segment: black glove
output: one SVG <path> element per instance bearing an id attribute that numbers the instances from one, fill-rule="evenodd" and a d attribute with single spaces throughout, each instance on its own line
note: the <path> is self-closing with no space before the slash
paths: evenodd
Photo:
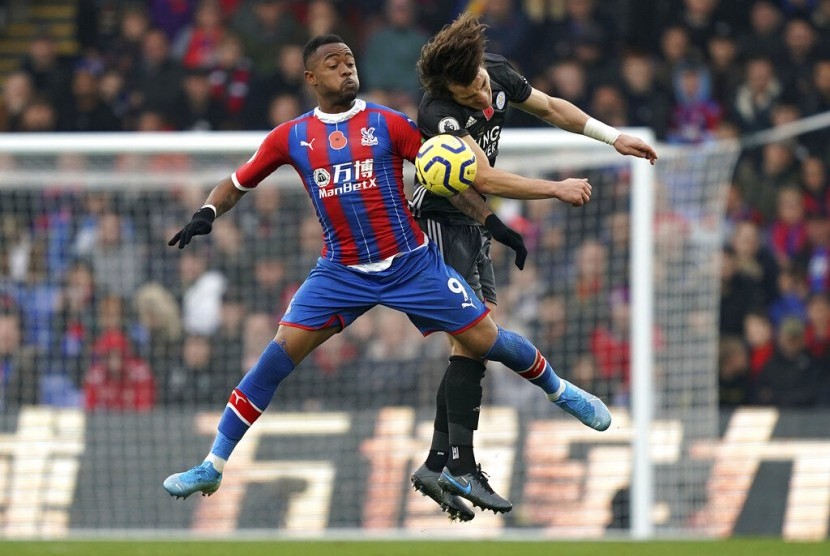
<path id="1" fill-rule="evenodd" d="M 205 235 L 210 233 L 212 229 L 212 224 L 216 217 L 214 210 L 208 207 L 203 207 L 194 213 L 190 222 L 178 232 L 174 236 L 168 243 L 169 247 L 178 244 L 179 250 L 189 244 L 194 236 L 199 235 Z"/>
<path id="2" fill-rule="evenodd" d="M 524 244 L 523 238 L 520 234 L 503 223 L 496 214 L 491 214 L 485 219 L 484 226 L 492 235 L 494 239 L 515 251 L 515 265 L 522 271 L 527 257 L 527 249 Z"/>

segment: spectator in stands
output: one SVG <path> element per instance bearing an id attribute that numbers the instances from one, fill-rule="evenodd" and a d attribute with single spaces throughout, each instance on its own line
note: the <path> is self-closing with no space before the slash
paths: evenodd
<path id="1" fill-rule="evenodd" d="M 550 95 L 565 99 L 582 109 L 588 110 L 589 98 L 588 80 L 583 66 L 574 59 L 568 58 L 556 62 L 545 69 L 544 76 L 548 84 L 542 86 L 542 90 Z"/>
<path id="2" fill-rule="evenodd" d="M 94 242 L 90 247 L 88 257 L 92 264 L 96 283 L 106 291 L 120 296 L 126 299 L 132 296 L 144 279 L 146 259 L 141 245 L 136 242 L 134 237 L 125 235 L 124 231 L 132 227 L 124 222 L 123 215 L 113 210 L 103 212 L 98 220 L 94 232 Z"/>
<path id="3" fill-rule="evenodd" d="M 729 244 L 734 249 L 736 265 L 739 270 L 754 281 L 761 289 L 761 304 L 766 306 L 779 296 L 778 278 L 779 266 L 772 252 L 762 240 L 762 232 L 753 221 L 741 221 L 736 224 L 730 237 Z"/>
<path id="4" fill-rule="evenodd" d="M 296 19 L 284 0 L 255 0 L 242 4 L 237 11 L 231 27 L 243 41 L 245 54 L 251 59 L 254 71 L 262 76 L 272 73 L 276 66 L 277 55 L 284 46 L 291 44 L 301 44 L 307 39 L 303 28 Z"/>
<path id="5" fill-rule="evenodd" d="M 178 130 L 195 131 L 216 131 L 224 128 L 228 115 L 222 101 L 214 96 L 210 79 L 211 73 L 208 68 L 196 67 L 187 70 L 183 81 L 182 95 L 172 113 L 173 121 L 173 127 Z"/>
<path id="6" fill-rule="evenodd" d="M 22 315 L 17 305 L 11 297 L 2 294 L 0 298 L 0 380 L 0 410 L 5 412 L 17 408 L 22 405 L 28 405 L 38 403 L 40 375 L 40 368 L 37 349 L 33 346 L 26 346 L 23 342 Z"/>
<path id="7" fill-rule="evenodd" d="M 805 209 L 807 216 L 826 218 L 830 217 L 830 184 L 828 180 L 827 166 L 821 157 L 814 156 L 808 156 L 801 161 L 800 174 L 801 178 L 800 183 L 803 196 Z"/>
<path id="8" fill-rule="evenodd" d="M 610 305 L 609 301 L 608 268 L 608 255 L 607 248 L 598 241 L 591 239 L 587 239 L 575 250 L 572 272 L 568 285 L 567 310 L 569 321 L 578 337 L 584 342 L 600 322 L 607 322 Z"/>
<path id="9" fill-rule="evenodd" d="M 750 400 L 754 405 L 773 405 L 779 407 L 810 407 L 815 405 L 819 394 L 817 387 L 821 384 L 822 370 L 809 354 L 806 349 L 805 326 L 799 319 L 789 318 L 783 321 L 777 332 L 775 351 L 756 378 Z"/>
<path id="10" fill-rule="evenodd" d="M 280 94 L 272 98 L 269 105 L 267 121 L 267 125 L 271 128 L 275 127 L 283 123 L 295 118 L 297 114 L 302 112 L 302 108 L 296 95 L 287 94 Z"/>
<path id="11" fill-rule="evenodd" d="M 789 318 L 795 318 L 802 322 L 806 322 L 806 300 L 809 293 L 807 282 L 803 270 L 797 267 L 784 267 L 779 274 L 779 295 L 768 307 L 768 312 L 773 326 L 778 328 L 783 321 Z"/>
<path id="12" fill-rule="evenodd" d="M 774 255 L 781 267 L 787 267 L 791 265 L 793 259 L 806 247 L 807 237 L 805 219 L 804 201 L 801 191 L 792 184 L 779 189 L 776 210 L 776 219 L 771 223 L 770 232 L 770 239 Z"/>
<path id="13" fill-rule="evenodd" d="M 128 76 L 128 88 L 130 92 L 130 104 L 133 109 L 140 112 L 147 109 L 159 111 L 165 114 L 169 114 L 181 92 L 181 85 L 183 74 L 180 64 L 171 57 L 168 39 L 162 29 L 154 28 L 147 31 L 144 37 L 142 48 L 142 56 L 133 72 Z"/>
<path id="14" fill-rule="evenodd" d="M 361 77 L 365 82 L 367 95 L 374 97 L 379 95 L 386 100 L 390 100 L 385 96 L 398 94 L 408 97 L 404 101 L 414 102 L 419 98 L 420 90 L 417 74 L 414 70 L 422 47 L 429 37 L 417 25 L 417 6 L 410 0 L 385 0 L 384 23 L 367 37 L 360 62 Z"/>
<path id="15" fill-rule="evenodd" d="M 178 32 L 170 50 L 174 58 L 178 60 L 184 68 L 210 68 L 216 65 L 218 58 L 218 48 L 226 33 L 221 7 L 218 0 L 200 0 L 196 8 L 192 21 Z"/>
<path id="16" fill-rule="evenodd" d="M 170 42 L 175 41 L 181 31 L 185 28 L 192 22 L 193 16 L 198 0 L 148 0 L 148 9 L 152 26 L 162 30 Z"/>
<path id="17" fill-rule="evenodd" d="M 738 87 L 731 105 L 732 117 L 738 124 L 743 133 L 757 132 L 769 128 L 771 124 L 772 110 L 775 103 L 782 94 L 783 88 L 770 58 L 756 56 L 748 60 L 745 66 L 745 77 Z"/>
<path id="18" fill-rule="evenodd" d="M 813 77 L 813 67 L 818 55 L 818 40 L 815 30 L 808 19 L 796 18 L 789 21 L 784 25 L 783 40 L 784 49 L 776 64 L 776 73 L 781 80 L 784 90 L 790 94 L 804 97 L 810 94 Z"/>
<path id="19" fill-rule="evenodd" d="M 830 56 L 816 61 L 813 67 L 812 84 L 810 91 L 802 103 L 805 115 L 811 115 L 830 111 Z M 825 128 L 806 135 L 803 139 L 812 154 L 830 160 L 830 130 Z"/>
<path id="20" fill-rule="evenodd" d="M 767 225 L 775 219 L 777 212 L 778 193 L 781 189 L 798 183 L 798 171 L 792 146 L 787 142 L 777 142 L 767 144 L 762 147 L 760 163 L 749 156 L 740 162 L 735 174 L 735 180 L 741 191 L 743 197 L 753 211 L 757 211 L 760 215 L 762 225 Z"/>
<path id="21" fill-rule="evenodd" d="M 238 36 L 227 33 L 217 47 L 216 62 L 213 66 L 209 76 L 212 96 L 220 102 L 227 115 L 227 121 L 223 123 L 222 128 L 229 129 L 240 129 L 244 127 L 244 120 L 245 106 L 248 98 L 252 76 L 251 62 L 244 54 L 242 41 Z"/>
<path id="22" fill-rule="evenodd" d="M 806 339 L 807 350 L 814 359 L 819 362 L 821 367 L 825 369 L 825 375 L 830 367 L 830 293 L 813 293 L 807 301 L 807 320 Z"/>
<path id="23" fill-rule="evenodd" d="M 87 411 L 117 411 L 121 412 L 134 411 L 149 411 L 155 406 L 155 382 L 150 368 L 144 360 L 134 355 L 129 340 L 123 332 L 111 330 L 102 334 L 96 341 L 93 348 L 94 360 L 87 373 L 84 382 L 84 406 Z"/>
<path id="24" fill-rule="evenodd" d="M 242 292 L 247 289 L 236 281 L 228 286 L 223 294 L 220 315 L 220 326 L 218 330 L 212 337 L 211 343 L 214 362 L 218 365 L 229 380 L 237 382 L 250 367 L 243 367 L 243 346 L 245 342 L 243 335 L 243 327 L 247 312 Z"/>
<path id="25" fill-rule="evenodd" d="M 55 317 L 52 321 L 53 327 L 52 339 L 47 362 L 47 371 L 42 381 L 41 403 L 60 406 L 81 406 L 80 390 L 84 376 L 91 363 L 91 348 L 96 332 L 97 311 L 95 282 L 90 264 L 82 261 L 76 261 L 67 272 L 61 292 Z"/>
<path id="26" fill-rule="evenodd" d="M 191 335 L 203 335 L 210 336 L 218 330 L 220 323 L 221 298 L 227 283 L 227 278 L 218 271 L 209 269 L 209 260 L 206 247 L 189 250 L 190 254 L 180 254 L 179 273 L 180 292 L 179 297 L 181 301 L 184 332 Z"/>
<path id="27" fill-rule="evenodd" d="M 830 293 L 830 220 L 826 216 L 812 215 L 806 219 L 806 229 L 807 241 L 804 249 L 795 257 L 794 264 L 806 274 L 806 286 L 811 293 Z"/>
<path id="28" fill-rule="evenodd" d="M 749 364 L 751 379 L 755 379 L 772 356 L 775 348 L 774 335 L 774 330 L 765 307 L 759 307 L 750 311 L 745 315 L 743 323 L 743 334 L 748 347 L 750 360 Z"/>
<path id="29" fill-rule="evenodd" d="M 714 140 L 722 115 L 722 109 L 718 102 L 711 98 L 711 77 L 707 68 L 699 64 L 678 66 L 673 77 L 674 105 L 672 109 L 667 139 L 674 143 L 688 143 L 695 144 Z"/>
<path id="30" fill-rule="evenodd" d="M 684 0 L 675 23 L 686 29 L 690 39 L 690 43 L 696 51 L 700 53 L 704 52 L 709 39 L 717 33 L 718 29 L 729 29 L 729 25 L 718 17 L 717 9 L 719 0 Z"/>
<path id="31" fill-rule="evenodd" d="M 741 55 L 745 57 L 752 56 L 760 56 L 771 59 L 779 58 L 782 48 L 780 37 L 783 29 L 783 16 L 779 8 L 774 2 L 767 0 L 756 1 L 750 8 L 749 30 L 739 38 L 739 50 Z"/>
<path id="32" fill-rule="evenodd" d="M 730 246 L 725 246 L 722 250 L 721 273 L 720 332 L 724 335 L 742 335 L 745 317 L 753 309 L 763 306 L 763 296 L 758 282 L 738 268 L 735 250 Z"/>
<path id="33" fill-rule="evenodd" d="M 712 96 L 722 106 L 726 106 L 734 96 L 740 82 L 741 66 L 737 41 L 731 33 L 717 32 L 707 41 L 706 50 L 708 64 L 712 77 Z"/>
<path id="34" fill-rule="evenodd" d="M 600 85 L 595 88 L 591 96 L 590 112 L 594 117 L 615 127 L 625 127 L 629 125 L 628 119 L 628 108 L 626 104 L 624 95 L 618 86 L 609 83 Z"/>
<path id="35" fill-rule="evenodd" d="M 302 59 L 302 46 L 293 44 L 284 46 L 279 53 L 276 69 L 265 75 L 255 76 L 251 84 L 251 89 L 246 103 L 245 118 L 247 129 L 271 129 L 268 120 L 270 102 L 276 97 L 282 95 L 292 95 L 299 99 L 304 110 L 311 106 L 306 99 L 304 80 L 304 65 Z"/>
<path id="36" fill-rule="evenodd" d="M 719 404 L 721 408 L 730 408 L 744 405 L 748 402 L 751 388 L 751 380 L 748 349 L 742 338 L 735 336 L 723 336 L 719 342 L 718 367 L 718 380 Z"/>
<path id="37" fill-rule="evenodd" d="M 345 3 L 328 0 L 312 0 L 308 2 L 305 20 L 306 34 L 309 37 L 319 36 L 327 34 L 335 34 L 343 38 L 346 44 L 359 44 L 354 31 L 348 23 L 348 18 L 342 9 L 338 9 Z"/>
<path id="38" fill-rule="evenodd" d="M 605 385 L 598 391 L 609 395 L 615 405 L 622 405 L 628 400 L 630 387 L 630 321 L 631 315 L 628 291 L 623 289 L 617 289 L 609 295 L 610 305 L 610 317 L 607 322 L 601 322 L 592 332 L 590 338 L 591 355 L 596 363 L 599 378 Z"/>
<path id="39" fill-rule="evenodd" d="M 630 126 L 641 126 L 651 128 L 659 139 L 665 138 L 666 130 L 670 108 L 670 100 L 666 92 L 661 89 L 656 81 L 655 66 L 654 62 L 648 54 L 640 51 L 629 51 L 622 56 L 621 67 L 622 88 L 628 110 L 628 121 Z"/>
<path id="40" fill-rule="evenodd" d="M 21 118 L 25 109 L 34 97 L 35 93 L 31 77 L 28 73 L 21 71 L 16 71 L 8 75 L 3 84 L 2 99 L 2 103 L 5 109 L 8 120 L 8 131 L 19 131 Z"/>
<path id="41" fill-rule="evenodd" d="M 40 96 L 35 96 L 30 103 L 28 103 L 21 114 L 18 131 L 27 132 L 56 132 L 58 115 L 54 105 L 44 97 Z"/>
<path id="42" fill-rule="evenodd" d="M 174 407 L 191 406 L 202 406 L 226 402 L 217 391 L 232 389 L 239 379 L 238 375 L 226 371 L 225 362 L 217 360 L 214 356 L 211 337 L 197 335 L 189 335 L 184 338 L 181 361 L 165 370 L 158 378 L 158 394 L 160 403 Z"/>
<path id="43" fill-rule="evenodd" d="M 71 94 L 59 105 L 58 130 L 68 132 L 113 132 L 122 130 L 122 124 L 108 104 L 103 101 L 100 93 L 99 82 L 100 75 L 98 66 L 82 65 L 77 67 L 73 76 Z"/>
<path id="44" fill-rule="evenodd" d="M 136 3 L 126 5 L 121 13 L 118 28 L 118 35 L 113 38 L 110 45 L 101 50 L 107 69 L 111 69 L 124 76 L 131 74 L 137 66 L 142 55 L 142 45 L 144 38 L 150 27 L 149 16 L 145 7 Z"/>
<path id="45" fill-rule="evenodd" d="M 70 60 L 58 54 L 57 47 L 53 38 L 46 34 L 39 34 L 30 42 L 28 52 L 21 63 L 21 69 L 31 77 L 35 90 L 52 104 L 58 102 L 66 96 L 69 90 L 72 77 L 72 69 Z"/>
<path id="46" fill-rule="evenodd" d="M 681 66 L 696 63 L 698 57 L 692 49 L 689 36 L 687 30 L 681 26 L 671 26 L 662 31 L 660 43 L 660 61 L 657 71 L 657 81 L 664 90 L 669 91 L 673 90 L 673 77 L 677 68 Z"/>
<path id="47" fill-rule="evenodd" d="M 533 49 L 528 47 L 528 43 L 533 37 L 531 23 L 515 0 L 490 0 L 484 4 L 480 21 L 487 26 L 485 33 L 487 40 L 487 48 L 489 52 L 499 54 L 507 58 L 517 67 L 520 72 L 525 73 L 530 70 L 532 62 L 531 53 Z"/>
<path id="48" fill-rule="evenodd" d="M 174 365 L 180 362 L 183 327 L 180 308 L 173 294 L 159 282 L 147 282 L 138 289 L 133 300 L 136 318 L 134 333 L 136 340 L 136 351 L 150 366 L 157 373 L 163 373 Z"/>

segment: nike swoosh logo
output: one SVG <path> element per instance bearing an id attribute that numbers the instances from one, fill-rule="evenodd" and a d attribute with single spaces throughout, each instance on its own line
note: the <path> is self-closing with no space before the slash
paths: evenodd
<path id="1" fill-rule="evenodd" d="M 472 487 L 471 483 L 467 482 L 467 484 L 463 485 L 456 481 L 455 479 L 444 472 L 442 472 L 442 476 L 448 481 L 461 491 L 462 494 L 470 494 Z"/>

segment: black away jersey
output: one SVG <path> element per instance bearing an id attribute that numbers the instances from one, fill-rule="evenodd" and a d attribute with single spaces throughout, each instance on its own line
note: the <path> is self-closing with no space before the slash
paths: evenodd
<path id="1" fill-rule="evenodd" d="M 461 137 L 471 135 L 486 154 L 491 165 L 494 165 L 498 154 L 498 143 L 503 126 L 509 102 L 521 103 L 527 100 L 531 93 L 531 87 L 528 82 L 503 56 L 487 53 L 484 58 L 486 69 L 490 77 L 492 92 L 492 105 L 484 110 L 474 110 L 457 103 L 450 98 L 435 98 L 426 93 L 419 106 L 417 120 L 421 134 L 426 138 L 443 133 L 447 133 Z M 448 199 L 431 193 L 422 186 L 418 186 L 410 204 L 414 215 L 418 217 L 426 217 L 451 223 L 479 225 L 479 223 L 457 210 Z"/>

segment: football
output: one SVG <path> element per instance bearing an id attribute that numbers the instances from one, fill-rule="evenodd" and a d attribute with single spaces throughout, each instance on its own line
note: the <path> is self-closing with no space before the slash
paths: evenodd
<path id="1" fill-rule="evenodd" d="M 471 186 L 476 176 L 477 162 L 475 154 L 471 147 L 462 139 L 448 134 L 440 134 L 429 139 L 422 144 L 415 160 L 416 174 L 418 181 L 428 190 L 440 196 L 450 197 L 466 190 Z"/>

